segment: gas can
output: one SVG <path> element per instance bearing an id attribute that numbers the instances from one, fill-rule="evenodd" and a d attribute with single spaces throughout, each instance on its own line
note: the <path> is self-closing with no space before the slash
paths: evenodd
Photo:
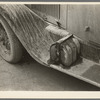
<path id="1" fill-rule="evenodd" d="M 67 67 L 71 65 L 72 63 L 72 48 L 71 50 L 70 46 L 66 45 L 68 44 L 64 45 L 62 44 L 60 51 L 60 60 L 62 65 L 64 65 L 64 67 Z"/>
<path id="2" fill-rule="evenodd" d="M 77 50 L 76 46 L 72 40 L 72 38 L 69 39 L 65 41 L 65 42 L 61 44 L 60 49 L 61 47 L 60 52 L 60 58 L 61 62 L 64 66 L 69 67 L 72 63 L 76 61 L 77 57 Z M 62 47 L 63 47 L 63 48 L 62 49 Z"/>
<path id="3" fill-rule="evenodd" d="M 63 38 L 59 40 L 54 44 L 52 45 L 50 50 L 51 54 L 50 52 L 50 57 L 53 62 L 58 62 L 64 66 L 62 67 L 68 67 L 76 61 L 80 52 L 80 44 L 78 40 L 71 35 L 68 36 Z"/>

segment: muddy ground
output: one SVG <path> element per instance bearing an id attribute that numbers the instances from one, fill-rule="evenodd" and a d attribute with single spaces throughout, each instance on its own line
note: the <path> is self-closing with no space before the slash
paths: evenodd
<path id="1" fill-rule="evenodd" d="M 100 89 L 94 86 L 82 81 L 65 74 L 55 70 L 51 68 L 47 68 L 47 67 L 41 65 L 35 61 L 27 54 L 23 57 L 23 58 L 21 62 L 17 64 L 10 64 L 5 61 L 0 57 L 0 91 L 10 91 L 8 90 L 15 91 L 30 91 L 28 90 L 35 91 L 99 91 Z"/>

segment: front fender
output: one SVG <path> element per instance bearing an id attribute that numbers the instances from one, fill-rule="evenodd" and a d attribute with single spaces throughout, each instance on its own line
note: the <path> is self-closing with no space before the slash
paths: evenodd
<path id="1" fill-rule="evenodd" d="M 50 54 L 49 50 L 51 45 L 52 44 L 59 39 L 61 39 L 56 37 L 58 36 L 59 37 L 59 36 L 64 33 L 64 36 L 68 34 L 64 31 L 61 31 L 63 30 L 57 28 L 49 27 L 49 24 L 46 22 L 40 17 L 32 11 L 27 7 L 24 5 L 18 5 L 12 4 L 14 5 L 9 5 L 3 4 L 5 5 L 0 5 L 0 13 L 5 20 L 6 20 L 13 32 L 18 38 L 24 47 L 27 51 L 35 60 L 44 65 L 47 65 L 47 62 L 50 58 Z M 56 35 L 55 36 L 49 33 L 54 33 L 52 32 L 56 33 Z"/>
<path id="2" fill-rule="evenodd" d="M 40 63 L 44 64 L 44 66 L 47 62 L 47 58 L 48 59 L 50 58 L 49 54 L 49 50 L 50 46 L 53 42 L 53 40 L 49 34 L 46 34 L 49 32 L 46 30 L 45 29 L 48 25 L 44 20 L 37 15 L 24 5 L 9 5 L 3 4 L 5 5 L 0 5 L 0 13 L 7 22 L 11 28 L 12 30 L 18 38 L 22 44 L 28 52 L 34 59 Z"/>

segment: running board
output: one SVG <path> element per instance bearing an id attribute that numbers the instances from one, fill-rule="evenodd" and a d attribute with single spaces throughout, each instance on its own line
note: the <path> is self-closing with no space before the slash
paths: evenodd
<path id="1" fill-rule="evenodd" d="M 100 58 L 100 48 L 90 44 L 89 43 L 85 41 L 85 42 L 80 39 L 79 38 L 75 36 L 75 38 L 77 38 L 80 42 L 80 56 L 76 62 L 69 67 L 63 67 L 63 65 L 61 64 L 56 64 L 52 63 L 48 66 L 50 67 L 57 70 L 69 75 L 84 81 L 94 85 L 98 87 L 100 87 L 100 66 L 99 62 Z M 60 33 L 60 38 L 66 37 L 65 31 L 60 31 L 62 30 L 58 28 L 58 29 L 54 27 L 54 28 L 52 27 L 51 29 L 51 26 L 47 26 L 49 27 L 47 28 L 50 33 L 55 35 L 55 33 L 57 37 Z M 62 34 L 61 36 L 61 32 L 65 32 Z M 66 33 L 68 33 L 67 35 L 69 34 L 66 30 Z"/>
<path id="2" fill-rule="evenodd" d="M 84 81 L 96 86 L 100 88 L 100 65 L 96 63 L 95 63 L 92 61 L 82 58 L 83 59 L 80 59 L 69 68 L 67 68 L 65 69 L 60 66 L 62 65 L 57 65 L 51 64 L 50 67 L 57 70 L 69 75 Z"/>

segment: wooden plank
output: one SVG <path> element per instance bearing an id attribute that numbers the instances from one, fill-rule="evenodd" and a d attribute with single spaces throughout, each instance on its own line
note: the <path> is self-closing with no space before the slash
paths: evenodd
<path id="1" fill-rule="evenodd" d="M 66 29 L 67 29 L 67 22 L 68 12 L 68 8 L 67 10 L 68 6 L 69 5 L 60 5 L 60 22 L 62 27 Z"/>
<path id="2" fill-rule="evenodd" d="M 68 31 L 73 34 L 74 34 L 84 40 L 88 40 L 88 32 L 85 32 L 85 27 L 88 26 L 88 17 L 89 19 L 88 12 L 88 5 L 68 5 L 68 25 L 67 23 L 68 27 Z"/>
<path id="3" fill-rule="evenodd" d="M 100 16 L 99 18 L 100 14 L 100 5 L 69 5 L 68 8 L 68 30 L 73 34 L 74 34 L 82 39 L 86 41 L 88 41 L 93 44 L 96 45 L 98 45 L 100 48 L 100 36 L 99 38 L 100 34 L 100 27 L 99 29 L 100 23 Z M 89 26 L 90 30 L 86 31 L 87 26 L 88 28 Z"/>
<path id="4" fill-rule="evenodd" d="M 87 59 L 91 60 L 95 62 L 100 63 L 100 48 L 97 47 L 90 44 L 84 43 L 82 43 L 80 42 L 81 47 L 80 45 L 81 48 L 80 53 L 81 56 Z"/>
<path id="5" fill-rule="evenodd" d="M 89 7 L 89 16 L 88 14 L 89 18 L 88 21 L 90 29 L 89 36 L 89 41 L 91 41 L 95 43 L 99 44 L 100 47 L 100 5 L 92 5 L 90 6 Z"/>

